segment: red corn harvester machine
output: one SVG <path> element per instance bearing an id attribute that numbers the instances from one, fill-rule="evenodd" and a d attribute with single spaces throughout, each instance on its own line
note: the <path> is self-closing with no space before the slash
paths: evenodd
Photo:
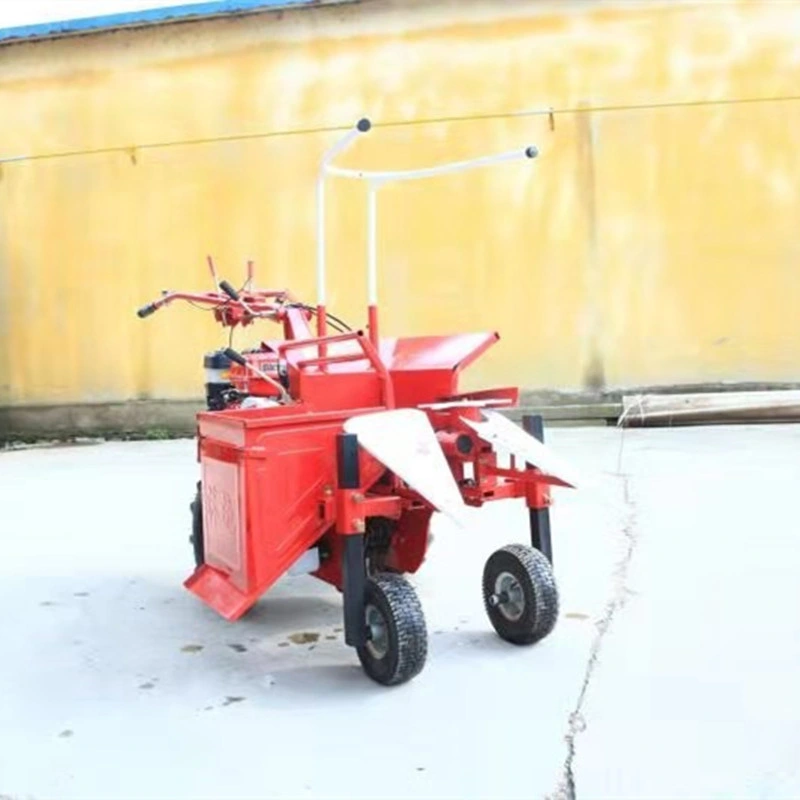
<path id="1" fill-rule="evenodd" d="M 575 486 L 569 470 L 543 443 L 541 416 L 524 416 L 522 428 L 491 407 L 517 405 L 517 387 L 459 393 L 459 373 L 499 339 L 497 332 L 388 338 L 378 334 L 376 239 L 376 193 L 384 183 L 422 178 L 537 156 L 536 147 L 411 171 L 366 172 L 333 166 L 333 159 L 371 126 L 364 118 L 324 154 L 317 182 L 317 304 L 310 307 L 286 292 L 254 289 L 252 263 L 241 289 L 218 279 L 212 259 L 208 262 L 216 291 L 204 293 L 166 292 L 137 312 L 141 318 L 178 299 L 209 310 L 223 327 L 245 326 L 268 319 L 283 326 L 283 336 L 239 353 L 229 347 L 204 355 L 207 409 L 196 416 L 201 477 L 191 509 L 195 569 L 184 585 L 228 621 L 240 619 L 283 574 L 309 573 L 337 588 L 343 595 L 345 642 L 355 648 L 366 674 L 383 685 L 400 684 L 416 676 L 424 666 L 428 650 L 425 617 L 415 590 L 404 575 L 416 573 L 426 556 L 432 515 L 437 510 L 464 527 L 466 509 L 494 500 L 524 498 L 529 509 L 530 544 L 513 543 L 490 554 L 483 572 L 483 595 L 488 618 L 500 637 L 517 645 L 533 644 L 548 635 L 557 623 L 559 600 L 553 572 L 549 512 L 552 485 Z M 367 254 L 368 324 L 366 332 L 351 329 L 325 308 L 325 177 L 330 175 L 367 181 Z M 497 449 L 505 453 L 507 465 L 501 465 Z"/>

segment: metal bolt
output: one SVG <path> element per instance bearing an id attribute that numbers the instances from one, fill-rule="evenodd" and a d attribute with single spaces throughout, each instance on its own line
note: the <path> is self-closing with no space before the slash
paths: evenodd
<path id="1" fill-rule="evenodd" d="M 495 607 L 501 604 L 509 602 L 509 596 L 507 592 L 504 591 L 498 594 L 497 593 L 490 595 L 488 599 L 490 606 Z"/>

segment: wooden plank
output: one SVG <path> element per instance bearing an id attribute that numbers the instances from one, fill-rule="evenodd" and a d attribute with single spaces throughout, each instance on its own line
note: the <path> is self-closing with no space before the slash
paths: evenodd
<path id="1" fill-rule="evenodd" d="M 622 403 L 587 403 L 585 404 L 553 405 L 524 405 L 504 412 L 517 422 L 526 414 L 541 414 L 546 422 L 550 422 L 579 420 L 584 421 L 591 420 L 605 422 L 609 420 L 615 421 L 622 412 Z"/>
<path id="2" fill-rule="evenodd" d="M 663 425 L 681 425 L 714 422 L 718 423 L 800 421 L 800 391 L 795 390 L 775 391 L 704 393 L 676 395 L 631 395 L 623 397 L 623 408 L 619 423 L 624 427 Z"/>

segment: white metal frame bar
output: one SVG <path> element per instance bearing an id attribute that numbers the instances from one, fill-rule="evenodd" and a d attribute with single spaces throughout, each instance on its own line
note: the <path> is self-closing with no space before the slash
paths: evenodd
<path id="1" fill-rule="evenodd" d="M 538 153 L 537 149 L 530 147 L 522 151 L 518 149 L 512 151 L 429 167 L 411 170 L 391 171 L 370 171 L 349 169 L 333 166 L 328 164 L 325 169 L 327 173 L 341 177 L 365 180 L 381 184 L 385 183 L 412 180 L 459 172 L 475 168 L 494 165 L 502 162 L 535 157 Z"/>
<path id="2" fill-rule="evenodd" d="M 377 305 L 377 190 L 379 186 L 371 180 L 368 187 L 367 206 L 367 285 L 368 305 Z"/>
<path id="3" fill-rule="evenodd" d="M 370 127 L 369 120 L 360 120 L 355 127 L 350 130 L 337 142 L 332 145 L 324 154 L 319 169 L 316 187 L 317 235 L 317 267 L 316 272 L 317 294 L 317 302 L 318 306 L 324 306 L 326 301 L 325 244 L 325 176 L 331 161 L 351 144 L 360 134 L 368 131 Z"/>
<path id="4" fill-rule="evenodd" d="M 325 153 L 321 162 L 317 180 L 317 305 L 324 308 L 326 302 L 325 223 L 325 176 L 329 175 L 368 182 L 367 209 L 367 282 L 368 302 L 370 306 L 377 306 L 377 191 L 384 184 L 439 176 L 521 159 L 533 159 L 538 156 L 538 149 L 534 146 L 482 157 L 411 170 L 368 171 L 336 167 L 331 162 L 355 140 L 360 133 L 366 133 L 372 127 L 369 119 L 362 119 Z"/>

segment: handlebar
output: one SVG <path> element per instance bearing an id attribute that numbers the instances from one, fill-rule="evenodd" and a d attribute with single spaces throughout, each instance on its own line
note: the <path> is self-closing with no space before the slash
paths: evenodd
<path id="1" fill-rule="evenodd" d="M 208 255 L 206 260 L 213 283 L 214 291 L 203 293 L 179 292 L 164 291 L 160 298 L 138 309 L 137 316 L 141 319 L 149 316 L 159 309 L 175 300 L 183 300 L 197 306 L 213 311 L 216 318 L 223 326 L 247 325 L 256 318 L 281 319 L 285 305 L 297 301 L 288 290 L 252 290 L 253 262 L 248 260 L 246 267 L 246 279 L 241 289 L 237 290 L 228 280 L 218 280 L 216 268 L 212 256 Z"/>
<path id="2" fill-rule="evenodd" d="M 156 311 L 158 307 L 156 304 L 152 302 L 141 307 L 137 311 L 137 316 L 140 318 L 144 318 L 150 315 Z"/>
<path id="3" fill-rule="evenodd" d="M 292 294 L 285 290 L 272 290 L 239 292 L 229 282 L 222 280 L 219 285 L 223 291 L 202 293 L 180 292 L 166 292 L 158 299 L 139 308 L 136 313 L 141 320 L 163 307 L 178 299 L 213 311 L 219 314 L 225 314 L 240 321 L 257 317 L 276 318 L 287 305 L 295 301 Z"/>

